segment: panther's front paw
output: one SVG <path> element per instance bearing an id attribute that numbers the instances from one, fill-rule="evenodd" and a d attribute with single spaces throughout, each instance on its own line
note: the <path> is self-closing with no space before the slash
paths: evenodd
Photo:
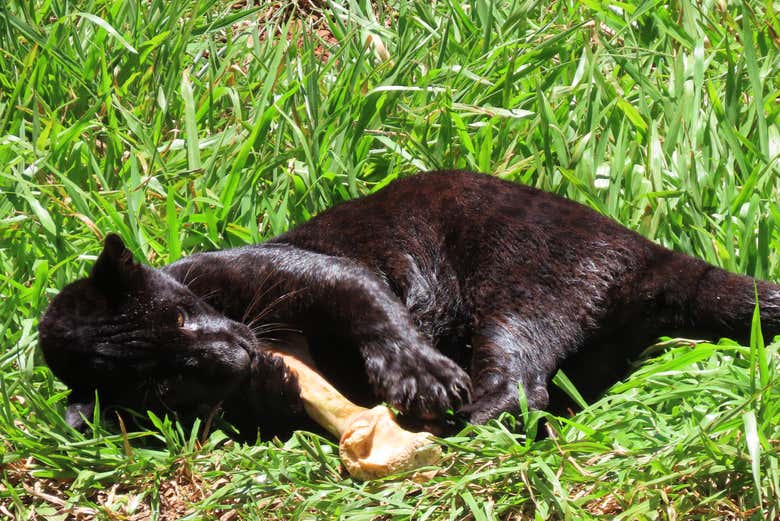
<path id="1" fill-rule="evenodd" d="M 460 409 L 457 413 L 475 424 L 483 424 L 492 419 L 496 418 L 503 412 L 519 413 L 520 409 L 518 397 L 520 383 L 494 373 L 480 375 L 482 376 L 476 380 L 476 388 L 474 394 L 474 400 Z M 529 410 L 543 410 L 547 408 L 549 401 L 549 396 L 546 386 L 542 384 L 523 386 Z"/>
<path id="2" fill-rule="evenodd" d="M 386 401 L 406 414 L 423 419 L 442 418 L 448 409 L 457 410 L 470 400 L 471 382 L 469 376 L 453 361 L 435 351 L 428 353 L 413 353 L 403 352 L 394 358 L 375 356 L 365 360 L 369 378 L 377 393 Z"/>
<path id="3" fill-rule="evenodd" d="M 264 410 L 273 411 L 279 410 L 287 415 L 301 415 L 304 410 L 303 403 L 300 397 L 300 390 L 297 377 L 281 358 L 270 353 L 260 351 L 252 359 L 250 378 L 251 400 L 262 402 Z"/>

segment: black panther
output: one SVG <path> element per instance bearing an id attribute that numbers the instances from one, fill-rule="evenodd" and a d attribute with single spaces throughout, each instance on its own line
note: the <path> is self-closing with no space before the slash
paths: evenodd
<path id="1" fill-rule="evenodd" d="M 522 386 L 531 409 L 562 408 L 568 404 L 550 391 L 550 379 L 562 367 L 588 400 L 622 377 L 643 348 L 662 335 L 708 338 L 723 336 L 744 340 L 749 332 L 757 288 L 764 334 L 780 334 L 780 286 L 730 273 L 690 256 L 668 250 L 578 203 L 487 175 L 460 171 L 427 172 L 396 181 L 374 194 L 338 205 L 284 234 L 259 245 L 193 255 L 157 270 L 136 262 L 119 237 L 109 234 L 89 277 L 67 285 L 51 303 L 39 324 L 41 349 L 50 368 L 71 390 L 67 421 L 78 426 L 90 412 L 96 390 L 103 405 L 175 413 L 184 418 L 202 415 L 220 405 L 226 418 L 250 439 L 259 429 L 266 437 L 310 426 L 298 398 L 297 382 L 280 361 L 264 352 L 264 346 L 298 337 L 305 339 L 316 367 L 351 400 L 368 406 L 386 400 L 407 418 L 435 425 L 453 411 L 477 424 L 518 408 L 518 384 Z"/>

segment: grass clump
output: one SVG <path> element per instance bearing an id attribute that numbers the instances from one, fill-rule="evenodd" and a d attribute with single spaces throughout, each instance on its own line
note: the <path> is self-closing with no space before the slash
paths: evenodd
<path id="1" fill-rule="evenodd" d="M 332 442 L 304 432 L 286 441 L 240 446 L 216 431 L 205 440 L 162 418 L 153 430 L 121 436 L 96 425 L 85 437 L 68 429 L 62 418 L 66 393 L 37 355 L 37 318 L 58 288 L 86 273 L 104 231 L 118 231 L 137 256 L 157 266 L 191 252 L 262 241 L 339 202 L 369 192 L 418 169 L 465 168 L 486 171 L 581 201 L 655 240 L 734 271 L 778 280 L 780 156 L 778 18 L 770 4 L 758 2 L 464 2 L 326 2 L 313 6 L 212 0 L 102 0 L 10 2 L 0 4 L 0 249 L 0 514 L 14 518 L 318 518 L 510 519 L 539 518 L 777 518 L 780 493 L 778 346 L 757 339 L 746 348 L 727 341 L 664 349 L 601 400 L 570 419 L 529 412 L 518 434 L 511 418 L 443 440 L 452 454 L 441 472 L 415 480 L 355 483 L 341 472 Z M 542 417 L 555 435 L 534 442 Z"/>

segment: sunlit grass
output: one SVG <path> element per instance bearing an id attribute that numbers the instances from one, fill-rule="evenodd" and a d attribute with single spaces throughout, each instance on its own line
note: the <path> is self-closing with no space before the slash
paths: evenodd
<path id="1" fill-rule="evenodd" d="M 518 434 L 496 423 L 444 441 L 451 455 L 443 470 L 429 480 L 360 484 L 343 477 L 332 443 L 305 432 L 279 444 L 238 445 L 216 432 L 203 442 L 174 424 L 158 422 L 156 431 L 122 436 L 99 427 L 82 437 L 62 422 L 66 393 L 37 355 L 37 318 L 58 288 L 87 272 L 105 231 L 119 232 L 138 257 L 158 266 L 194 251 L 235 246 L 270 237 L 339 202 L 375 190 L 399 176 L 434 167 L 483 170 L 579 200 L 659 242 L 735 271 L 780 281 L 780 126 L 780 21 L 768 3 L 690 2 L 351 2 L 304 5 L 198 0 L 103 0 L 10 2 L 0 2 L 0 405 L 0 514 L 21 519 L 59 515 L 211 517 L 234 510 L 245 519 L 312 517 L 366 519 L 380 516 L 418 519 L 565 518 L 777 518 L 780 493 L 780 403 L 776 345 L 741 347 L 726 342 L 665 350 L 605 398 L 574 418 L 548 418 L 554 437 L 532 442 L 541 413 L 528 413 Z M 755 367 L 758 355 L 771 361 L 768 375 Z"/>

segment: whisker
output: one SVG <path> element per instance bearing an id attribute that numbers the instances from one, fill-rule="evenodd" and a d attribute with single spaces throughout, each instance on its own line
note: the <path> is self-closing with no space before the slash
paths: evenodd
<path id="1" fill-rule="evenodd" d="M 257 285 L 257 288 L 253 296 L 242 317 L 242 322 L 244 322 L 262 297 L 277 285 L 273 285 L 269 288 L 265 287 L 271 276 L 271 270 L 267 270 Z M 281 282 L 280 279 L 277 284 Z"/>
<path id="2" fill-rule="evenodd" d="M 269 323 L 261 324 L 251 327 L 250 329 L 254 332 L 263 331 L 264 329 L 269 328 L 280 326 L 284 326 L 284 327 L 288 326 L 288 324 L 280 322 L 273 322 Z"/>
<path id="3" fill-rule="evenodd" d="M 263 329 L 257 330 L 253 330 L 253 332 L 258 339 L 268 339 L 267 335 L 273 333 L 281 332 L 294 333 L 300 334 L 303 332 L 299 329 L 285 324 L 280 324 L 276 327 L 268 327 Z"/>
<path id="4" fill-rule="evenodd" d="M 193 285 L 204 275 L 202 274 L 198 274 L 195 276 L 185 284 L 185 283 L 182 284 L 186 286 L 191 290 L 193 289 Z"/>
<path id="5" fill-rule="evenodd" d="M 299 288 L 301 289 L 294 290 L 284 294 L 277 298 L 273 301 L 248 323 L 250 328 L 256 324 L 260 320 L 266 316 L 274 309 L 281 304 L 290 298 L 306 290 L 308 288 Z"/>
<path id="6" fill-rule="evenodd" d="M 186 286 L 188 285 L 188 279 L 194 266 L 194 263 L 190 263 L 186 272 L 182 280 L 182 284 Z"/>
<path id="7" fill-rule="evenodd" d="M 277 281 L 269 287 L 265 288 L 266 284 L 269 280 L 271 276 L 271 270 L 268 270 L 265 274 L 263 279 L 259 282 L 258 287 L 243 316 L 242 317 L 242 322 L 245 322 L 262 298 L 271 291 L 280 285 L 282 281 L 280 280 Z"/>
<path id="8" fill-rule="evenodd" d="M 202 295 L 199 295 L 199 298 L 202 300 L 208 301 L 210 298 L 220 293 L 221 289 L 216 288 L 212 290 L 207 292 Z"/>

